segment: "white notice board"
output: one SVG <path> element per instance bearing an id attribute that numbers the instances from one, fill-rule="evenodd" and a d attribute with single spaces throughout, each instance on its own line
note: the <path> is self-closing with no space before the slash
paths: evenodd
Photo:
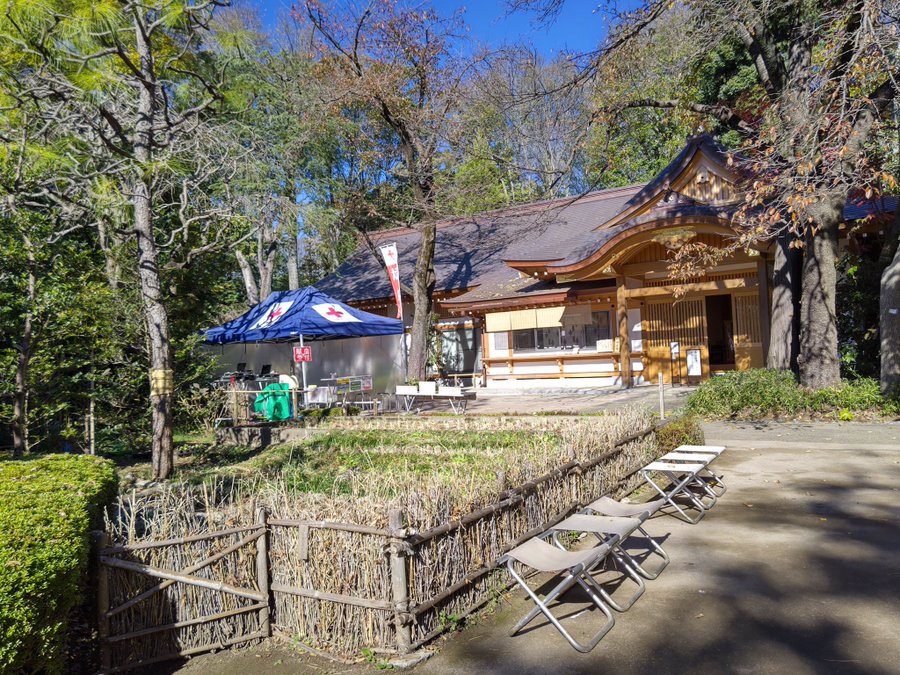
<path id="1" fill-rule="evenodd" d="M 686 351 L 687 371 L 688 377 L 696 377 L 698 378 L 702 376 L 701 353 L 699 349 L 688 349 Z"/>

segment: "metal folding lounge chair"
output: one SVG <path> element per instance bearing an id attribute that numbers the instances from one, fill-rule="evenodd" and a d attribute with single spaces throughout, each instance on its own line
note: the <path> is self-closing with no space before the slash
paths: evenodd
<path id="1" fill-rule="evenodd" d="M 601 497 L 585 507 L 584 512 L 608 516 L 633 518 L 638 519 L 640 523 L 636 530 L 648 540 L 650 550 L 656 553 L 662 560 L 656 571 L 652 572 L 644 568 L 640 562 L 620 545 L 621 551 L 627 558 L 636 571 L 645 578 L 652 580 L 657 578 L 670 562 L 669 556 L 656 541 L 643 527 L 643 523 L 651 517 L 665 505 L 666 500 L 662 498 L 649 502 L 634 504 L 617 501 L 609 497 Z"/>
<path id="2" fill-rule="evenodd" d="M 714 473 L 709 465 L 719 456 L 711 453 L 707 454 L 696 452 L 681 452 L 676 450 L 660 457 L 657 461 L 669 462 L 704 463 L 704 468 L 697 475 L 698 480 L 691 484 L 696 485 L 709 495 L 714 500 L 724 494 L 727 489 L 721 476 Z"/>
<path id="3" fill-rule="evenodd" d="M 604 603 L 598 591 L 598 584 L 587 571 L 597 566 L 610 551 L 610 547 L 604 544 L 582 551 L 565 551 L 538 538 L 533 538 L 508 552 L 500 561 L 506 563 L 511 575 L 535 603 L 536 607 L 514 626 L 509 635 L 514 635 L 542 612 L 550 622 L 577 651 L 584 653 L 591 651 L 605 634 L 613 627 L 615 620 L 610 610 Z M 580 643 L 565 629 L 548 607 L 552 602 L 576 584 L 582 588 L 606 618 L 605 625 L 586 643 Z M 538 571 L 545 572 L 561 573 L 565 576 L 542 600 L 528 585 L 524 579 L 515 569 L 516 562 Z"/>
<path id="4" fill-rule="evenodd" d="M 689 484 L 698 482 L 697 473 L 705 468 L 705 463 L 687 463 L 655 461 L 642 468 L 640 472 L 645 481 L 665 500 L 666 504 L 672 506 L 683 519 L 690 523 L 695 524 L 703 517 L 708 509 L 716 502 L 713 498 L 710 503 L 704 503 L 701 497 L 695 494 L 688 488 Z M 675 502 L 675 498 L 680 496 L 684 497 L 696 507 L 699 513 L 694 519 Z M 668 489 L 664 489 L 659 482 L 653 480 L 652 474 L 662 474 L 670 483 Z"/>
<path id="5" fill-rule="evenodd" d="M 628 611 L 646 589 L 643 580 L 631 563 L 631 556 L 621 547 L 621 543 L 640 527 L 641 521 L 635 518 L 602 516 L 585 514 L 575 514 L 552 526 L 553 538 L 558 547 L 563 548 L 559 540 L 559 532 L 577 532 L 594 534 L 601 543 L 611 547 L 610 553 L 593 568 L 589 569 L 588 573 L 594 573 L 610 556 L 618 564 L 622 572 L 629 577 L 637 584 L 638 588 L 626 602 L 619 603 L 598 583 L 597 590 L 609 606 L 620 612 Z"/>
<path id="6" fill-rule="evenodd" d="M 681 445 L 672 452 L 681 453 L 713 454 L 717 457 L 726 451 L 726 446 L 694 445 Z M 714 475 L 713 482 L 719 485 L 723 488 L 721 492 L 718 492 L 719 496 L 725 492 L 725 486 L 720 475 Z"/>

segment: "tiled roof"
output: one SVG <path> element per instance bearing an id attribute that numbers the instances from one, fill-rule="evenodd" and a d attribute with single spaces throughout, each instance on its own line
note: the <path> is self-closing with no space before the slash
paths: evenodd
<path id="1" fill-rule="evenodd" d="M 589 193 L 580 197 L 551 200 L 442 221 L 437 226 L 435 254 L 436 291 L 445 294 L 465 292 L 459 296 L 442 302 L 447 305 L 565 293 L 576 290 L 575 285 L 566 286 L 521 276 L 514 266 L 529 272 L 541 268 L 553 270 L 580 263 L 624 232 L 660 217 L 701 217 L 727 220 L 734 206 L 715 207 L 696 203 L 672 204 L 634 218 L 632 209 L 652 198 L 687 167 L 698 150 L 712 157 L 722 157 L 725 149 L 707 134 L 691 138 L 675 159 L 650 183 Z M 385 270 L 363 243 L 335 272 L 315 284 L 318 289 L 344 302 L 361 302 L 392 297 L 392 292 Z M 397 242 L 401 280 L 411 285 L 420 236 L 416 230 L 405 228 L 375 233 L 372 237 L 376 244 Z M 858 220 L 867 216 L 896 211 L 898 199 L 894 196 L 872 200 L 856 199 L 849 201 L 844 211 L 845 220 Z M 613 220 L 619 214 L 621 222 Z"/>
<path id="2" fill-rule="evenodd" d="M 639 190 L 640 185 L 593 192 L 578 198 L 565 198 L 479 214 L 469 217 L 444 221 L 438 224 L 435 251 L 436 291 L 445 293 L 463 290 L 485 283 L 511 282 L 519 278 L 518 273 L 505 264 L 505 260 L 530 260 L 563 259 L 574 246 L 594 237 L 593 230 L 618 212 L 624 203 Z M 357 302 L 391 297 L 392 293 L 386 273 L 366 245 L 362 244 L 335 272 L 314 284 L 319 290 L 345 302 Z M 411 285 L 420 235 L 413 229 L 397 229 L 372 234 L 375 244 L 397 242 L 401 281 Z"/>

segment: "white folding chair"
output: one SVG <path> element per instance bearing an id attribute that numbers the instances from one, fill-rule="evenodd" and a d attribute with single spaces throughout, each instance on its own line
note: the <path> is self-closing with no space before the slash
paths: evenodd
<path id="1" fill-rule="evenodd" d="M 635 518 L 602 516 L 581 513 L 572 515 L 552 526 L 553 538 L 559 548 L 564 548 L 558 538 L 561 532 L 570 532 L 589 533 L 595 535 L 602 545 L 610 546 L 610 552 L 604 560 L 599 561 L 597 566 L 587 571 L 592 574 L 611 557 L 619 565 L 620 571 L 637 583 L 637 589 L 627 601 L 620 603 L 605 590 L 601 584 L 596 585 L 598 592 L 610 607 L 620 612 L 627 611 L 645 591 L 645 585 L 641 577 L 630 563 L 632 557 L 621 547 L 621 543 L 640 527 L 641 521 Z"/>
<path id="2" fill-rule="evenodd" d="M 698 481 L 697 473 L 704 469 L 705 463 L 689 463 L 654 461 L 642 468 L 640 473 L 647 484 L 651 486 L 665 501 L 667 505 L 672 506 L 683 519 L 692 524 L 699 522 L 705 514 L 707 510 L 715 504 L 716 497 L 711 497 L 709 502 L 705 503 L 702 498 L 691 491 L 687 486 Z M 698 511 L 698 515 L 694 519 L 674 501 L 678 497 L 685 497 Z M 656 474 L 662 474 L 669 482 L 667 489 L 663 488 L 661 480 L 652 478 Z"/>
<path id="3" fill-rule="evenodd" d="M 682 445 L 674 449 L 674 452 L 693 452 L 707 454 L 721 455 L 727 449 L 723 446 L 690 445 Z"/>
<path id="4" fill-rule="evenodd" d="M 652 580 L 657 578 L 662 571 L 670 562 L 669 556 L 659 544 L 643 527 L 643 523 L 657 512 L 666 503 L 665 499 L 659 499 L 649 502 L 634 504 L 617 501 L 609 497 L 601 497 L 585 507 L 584 512 L 608 516 L 633 518 L 638 520 L 639 524 L 636 530 L 647 540 L 650 550 L 658 555 L 662 561 L 656 570 L 652 572 L 644 568 L 642 564 L 622 546 L 619 547 L 636 571 L 645 578 Z"/>
<path id="5" fill-rule="evenodd" d="M 712 471 L 710 464 L 719 456 L 711 453 L 689 452 L 681 452 L 676 450 L 659 457 L 657 461 L 681 463 L 701 463 L 705 466 L 697 473 L 697 481 L 691 482 L 715 499 L 724 494 L 727 489 L 721 476 Z"/>
<path id="6" fill-rule="evenodd" d="M 584 653 L 591 651 L 605 634 L 613 627 L 615 620 L 610 610 L 604 603 L 599 592 L 599 586 L 587 571 L 598 565 L 609 553 L 610 547 L 604 544 L 582 551 L 565 551 L 539 538 L 532 538 L 510 551 L 501 559 L 501 563 L 505 562 L 511 575 L 535 603 L 535 607 L 513 627 L 509 634 L 514 635 L 542 612 L 549 621 L 577 651 Z M 586 643 L 579 642 L 565 629 L 549 607 L 551 603 L 576 584 L 581 587 L 606 618 L 605 623 L 595 635 Z M 528 585 L 515 568 L 517 562 L 537 571 L 562 574 L 563 578 L 542 600 Z"/>

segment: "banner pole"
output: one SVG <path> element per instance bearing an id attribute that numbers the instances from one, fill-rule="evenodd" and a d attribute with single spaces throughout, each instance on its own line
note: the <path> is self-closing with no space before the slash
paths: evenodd
<path id="1" fill-rule="evenodd" d="M 403 360 L 404 372 L 404 383 L 407 383 L 409 381 L 408 358 L 408 351 L 407 346 L 406 331 L 404 326 L 404 330 L 401 334 L 401 348 Z"/>
<path id="2" fill-rule="evenodd" d="M 301 361 L 302 383 L 303 390 L 301 394 L 301 398 L 304 409 L 307 407 L 307 372 L 306 361 Z M 300 335 L 300 346 L 302 352 L 304 345 L 304 337 L 302 333 Z"/>

